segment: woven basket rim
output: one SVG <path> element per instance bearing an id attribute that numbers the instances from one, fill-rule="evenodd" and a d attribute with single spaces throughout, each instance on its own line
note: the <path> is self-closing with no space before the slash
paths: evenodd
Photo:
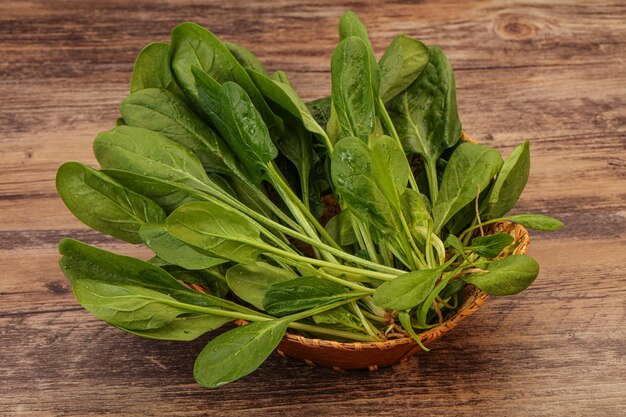
<path id="1" fill-rule="evenodd" d="M 297 343 L 304 347 L 327 348 L 349 351 L 378 350 L 385 350 L 404 345 L 417 345 L 416 341 L 410 336 L 382 341 L 361 342 L 357 341 L 351 342 L 341 342 L 329 339 L 311 338 L 292 333 L 286 332 L 282 340 Z M 485 302 L 489 298 L 488 294 L 472 284 L 466 284 L 465 288 L 467 305 L 459 309 L 450 317 L 439 325 L 418 334 L 420 341 L 425 344 L 437 339 L 454 328 L 460 322 L 478 310 Z M 526 254 L 530 240 L 528 230 L 522 226 L 508 221 L 504 221 L 490 225 L 485 228 L 488 234 L 501 232 L 513 234 L 515 241 L 519 243 L 511 255 L 516 254 Z M 477 142 L 462 131 L 461 140 L 472 143 Z M 207 292 L 200 284 L 191 284 L 192 288 L 202 292 Z M 242 325 L 248 322 L 244 320 L 235 320 L 236 325 Z M 406 357 L 411 356 L 410 352 Z"/>
<path id="2" fill-rule="evenodd" d="M 417 344 L 413 338 L 409 336 L 401 338 L 382 341 L 362 342 L 341 342 L 327 339 L 311 338 L 296 334 L 287 332 L 284 338 L 297 343 L 317 347 L 329 347 L 347 350 L 390 349 L 396 346 L 409 344 L 413 346 Z M 452 316 L 439 325 L 428 330 L 418 334 L 420 341 L 425 342 L 439 337 L 451 330 L 461 321 L 472 314 L 482 306 L 489 297 L 489 295 L 475 286 L 470 284 L 466 284 L 466 292 L 470 292 L 475 297 L 464 308 L 460 309 Z M 526 254 L 530 241 L 528 230 L 522 226 L 511 222 L 500 222 L 492 225 L 489 229 L 490 233 L 504 232 L 513 233 L 515 237 L 515 241 L 520 243 L 512 254 Z"/>

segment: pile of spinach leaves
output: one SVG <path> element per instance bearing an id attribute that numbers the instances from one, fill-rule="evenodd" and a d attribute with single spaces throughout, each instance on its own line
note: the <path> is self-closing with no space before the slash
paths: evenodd
<path id="1" fill-rule="evenodd" d="M 305 335 L 342 341 L 374 341 L 410 336 L 437 325 L 454 313 L 461 302 L 467 282 L 493 295 L 510 295 L 526 289 L 538 275 L 538 264 L 526 255 L 509 255 L 515 248 L 514 237 L 503 233 L 481 236 L 484 225 L 507 220 L 538 230 L 557 230 L 563 224 L 547 216 L 525 214 L 505 217 L 522 192 L 529 174 L 529 144 L 520 144 L 505 161 L 496 149 L 461 141 L 461 125 L 457 111 L 453 70 L 442 50 L 406 36 L 397 36 L 377 62 L 362 22 L 350 11 L 340 19 L 340 40 L 331 59 L 331 96 L 305 104 L 284 72 L 269 73 L 251 52 L 236 43 L 222 42 L 209 31 L 193 23 L 183 23 L 173 29 L 170 43 L 151 43 L 140 52 L 134 67 L 129 96 L 122 102 L 117 127 L 98 135 L 93 146 L 100 170 L 75 162 L 64 163 L 57 172 L 57 190 L 70 211 L 87 226 L 130 243 L 147 245 L 156 255 L 147 261 L 114 254 L 71 239 L 60 241 L 61 265 L 79 302 L 97 317 L 127 332 L 154 339 L 189 341 L 238 318 L 251 323 L 225 332 L 208 343 L 197 358 L 194 371 L 197 382 L 214 388 L 247 375 L 261 365 L 289 329 Z M 196 292 L 189 284 L 201 284 L 209 293 Z M 329 219 L 327 201 L 337 202 Z"/>

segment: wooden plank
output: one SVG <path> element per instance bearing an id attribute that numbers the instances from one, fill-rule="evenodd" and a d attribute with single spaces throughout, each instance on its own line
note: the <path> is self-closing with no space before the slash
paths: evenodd
<path id="1" fill-rule="evenodd" d="M 626 4 L 618 1 L 524 1 L 406 2 L 270 1 L 211 2 L 190 0 L 174 2 L 72 0 L 61 2 L 0 2 L 0 200 L 0 266 L 0 415 L 205 415 L 214 411 L 222 415 L 438 415 L 611 416 L 623 413 L 625 382 L 626 248 L 626 74 L 623 70 L 626 53 Z M 406 363 L 374 373 L 321 370 L 273 355 L 255 374 L 213 392 L 197 386 L 192 379 L 193 361 L 210 336 L 190 343 L 157 342 L 134 337 L 100 322 L 78 305 L 58 267 L 57 241 L 68 235 L 116 252 L 147 259 L 151 252 L 90 231 L 70 215 L 54 191 L 54 173 L 62 161 L 77 160 L 96 167 L 90 144 L 98 132 L 111 128 L 127 90 L 135 54 L 149 41 L 166 40 L 173 25 L 189 19 L 206 26 L 225 39 L 234 40 L 252 49 L 271 70 L 284 69 L 306 100 L 329 94 L 329 59 L 337 40 L 336 22 L 345 9 L 355 9 L 368 26 L 378 56 L 396 35 L 404 33 L 443 47 L 455 69 L 460 110 L 465 130 L 478 140 L 499 148 L 506 156 L 519 141 L 530 139 L 534 158 L 530 181 L 516 211 L 552 214 L 566 221 L 566 228 L 554 234 L 532 233 L 531 253 L 543 267 L 539 277 L 530 290 L 514 297 L 491 299 L 484 308 L 436 344 L 434 350 Z"/>
<path id="2" fill-rule="evenodd" d="M 273 357 L 260 370 L 249 377 L 216 391 L 207 391 L 193 384 L 191 369 L 195 356 L 208 338 L 186 344 L 144 340 L 109 327 L 82 310 L 76 311 L 64 302 L 63 311 L 37 312 L 33 314 L 3 314 L 0 321 L 6 343 L 0 369 L 10 386 L 11 412 L 19 415 L 19 407 L 29 412 L 46 411 L 53 413 L 124 413 L 129 415 L 145 411 L 148 415 L 181 412 L 180 407 L 195 415 L 210 411 L 226 411 L 235 415 L 259 413 L 279 413 L 294 404 L 299 404 L 298 411 L 305 413 L 321 407 L 330 415 L 367 412 L 389 396 L 393 407 L 381 416 L 406 407 L 422 407 L 443 412 L 453 403 L 457 410 L 489 411 L 502 414 L 516 412 L 526 415 L 548 415 L 553 412 L 573 411 L 616 415 L 626 384 L 619 376 L 624 352 L 622 323 L 626 316 L 623 299 L 605 297 L 608 292 L 624 292 L 626 268 L 621 264 L 597 265 L 597 257 L 604 255 L 618 259 L 623 240 L 598 244 L 589 240 L 575 243 L 540 241 L 532 251 L 545 268 L 531 290 L 511 298 L 490 300 L 484 309 L 438 343 L 433 351 L 407 363 L 372 374 L 365 372 L 336 373 L 328 370 L 309 368 L 294 361 Z M 554 264 L 554 252 L 577 260 L 576 264 Z M 591 289 L 579 276 L 582 268 L 598 282 Z M 128 390 L 142 400 L 141 405 L 125 399 Z M 26 358 L 28 366 L 16 368 L 10 364 Z M 264 395 L 269 381 L 273 381 L 272 396 Z M 74 395 L 79 392 L 90 404 L 81 403 Z M 603 363 L 608 366 L 600 372 L 596 363 Z M 584 325 L 575 318 L 589 317 Z M 32 369 L 40 369 L 34 380 Z M 571 378 L 571 373 L 587 377 Z M 537 410 L 537 400 L 544 405 Z M 53 354 L 41 355 L 42 350 Z"/>

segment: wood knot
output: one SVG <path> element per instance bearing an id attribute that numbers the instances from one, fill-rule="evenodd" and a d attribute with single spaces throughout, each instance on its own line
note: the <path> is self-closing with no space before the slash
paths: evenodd
<path id="1" fill-rule="evenodd" d="M 509 40 L 520 41 L 530 39 L 536 36 L 538 31 L 538 27 L 526 19 L 522 16 L 512 15 L 506 15 L 500 17 L 495 26 L 495 31 L 502 39 Z"/>
<path id="2" fill-rule="evenodd" d="M 69 292 L 71 292 L 70 291 L 69 287 L 59 282 L 49 282 L 45 284 L 45 286 L 49 291 L 55 294 L 65 294 Z"/>

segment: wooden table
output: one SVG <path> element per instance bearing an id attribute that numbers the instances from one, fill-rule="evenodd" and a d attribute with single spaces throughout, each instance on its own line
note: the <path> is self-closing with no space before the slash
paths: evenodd
<path id="1" fill-rule="evenodd" d="M 433 2 L 345 3 L 309 1 L 230 2 L 70 1 L 4 1 L 0 1 L 0 411 L 2 415 L 301 415 L 402 415 L 622 416 L 626 405 L 625 327 L 626 305 L 626 5 L 623 1 L 579 2 L 464 2 L 445 4 Z M 315 98 L 329 93 L 329 58 L 336 43 L 338 16 L 349 7 L 358 12 L 368 27 L 377 54 L 398 34 L 405 33 L 443 47 L 455 68 L 459 106 L 465 130 L 480 141 L 498 147 L 506 156 L 521 140 L 531 140 L 533 159 L 531 178 L 517 211 L 549 214 L 561 218 L 567 226 L 556 234 L 533 233 L 531 253 L 542 265 L 541 275 L 529 290 L 517 296 L 490 300 L 488 305 L 435 345 L 433 351 L 403 364 L 373 373 L 318 369 L 273 355 L 261 369 L 243 380 L 213 391 L 196 386 L 192 377 L 194 359 L 209 337 L 187 344 L 146 340 L 115 330 L 79 307 L 58 267 L 56 243 L 68 235 L 116 251 L 147 257 L 148 253 L 90 231 L 71 216 L 55 193 L 54 174 L 61 161 L 75 160 L 95 165 L 90 144 L 97 132 L 111 128 L 118 114 L 117 106 L 126 95 L 134 57 L 143 45 L 153 40 L 167 40 L 169 30 L 179 22 L 193 19 L 225 39 L 235 40 L 251 48 L 271 70 L 285 69 L 305 99 Z"/>

